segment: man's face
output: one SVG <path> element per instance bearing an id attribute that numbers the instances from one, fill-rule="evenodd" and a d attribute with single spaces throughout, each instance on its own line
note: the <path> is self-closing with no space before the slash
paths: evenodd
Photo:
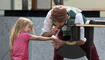
<path id="1" fill-rule="evenodd" d="M 54 21 L 54 24 L 57 25 L 55 26 L 59 28 L 63 27 L 63 26 L 65 22 L 60 22 Z"/>
<path id="2" fill-rule="evenodd" d="M 68 15 L 67 15 L 65 20 L 62 20 L 60 23 L 58 20 L 54 20 L 54 22 L 53 22 L 56 26 L 56 27 L 60 28 L 64 26 L 65 21 L 69 18 L 71 17 Z"/>

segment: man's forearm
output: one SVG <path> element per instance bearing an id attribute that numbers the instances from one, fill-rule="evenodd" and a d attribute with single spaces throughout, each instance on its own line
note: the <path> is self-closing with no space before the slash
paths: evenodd
<path id="1" fill-rule="evenodd" d="M 52 35 L 52 33 L 48 32 L 44 32 L 42 35 L 42 36 L 47 37 L 51 37 Z"/>
<path id="2" fill-rule="evenodd" d="M 64 42 L 69 45 L 75 45 L 75 44 L 79 45 L 83 45 L 85 42 L 81 40 L 77 41 L 73 41 L 73 42 L 68 41 Z"/>

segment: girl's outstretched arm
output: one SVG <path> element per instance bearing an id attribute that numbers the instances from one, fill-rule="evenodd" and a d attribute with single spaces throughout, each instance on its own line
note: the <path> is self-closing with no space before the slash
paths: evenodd
<path id="1" fill-rule="evenodd" d="M 43 41 L 50 40 L 55 40 L 55 38 L 51 37 L 46 37 L 33 35 L 28 39 L 33 40 L 39 40 Z"/>

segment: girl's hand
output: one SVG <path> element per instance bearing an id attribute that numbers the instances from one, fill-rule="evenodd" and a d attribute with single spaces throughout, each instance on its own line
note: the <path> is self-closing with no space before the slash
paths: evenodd
<path id="1" fill-rule="evenodd" d="M 58 39 L 54 37 L 49 37 L 52 39 L 50 40 L 56 41 Z"/>
<path id="2" fill-rule="evenodd" d="M 53 44 L 55 49 L 59 49 L 61 46 L 65 44 L 65 41 L 59 40 L 61 39 L 55 39 L 57 40 L 53 41 Z"/>

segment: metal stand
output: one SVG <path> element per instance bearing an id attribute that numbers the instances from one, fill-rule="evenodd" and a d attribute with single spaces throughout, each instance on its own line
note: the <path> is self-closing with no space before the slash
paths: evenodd
<path id="1" fill-rule="evenodd" d="M 87 40 L 88 38 L 88 42 L 89 54 L 89 60 L 93 59 L 92 58 L 92 48 L 93 42 L 94 38 L 93 40 L 94 36 L 94 27 L 85 27 L 85 32 Z"/>
<path id="2" fill-rule="evenodd" d="M 22 0 L 22 10 L 28 10 L 28 0 Z"/>
<path id="3" fill-rule="evenodd" d="M 54 0 L 55 5 L 63 5 L 63 0 Z"/>

